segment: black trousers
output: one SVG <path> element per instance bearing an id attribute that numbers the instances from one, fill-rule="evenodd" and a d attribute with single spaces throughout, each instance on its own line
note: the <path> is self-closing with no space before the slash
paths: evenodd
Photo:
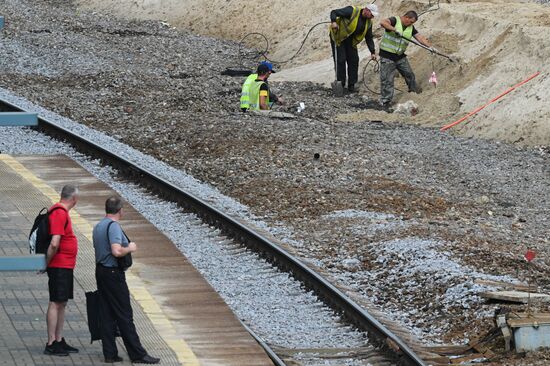
<path id="1" fill-rule="evenodd" d="M 99 295 L 100 326 L 103 351 L 105 358 L 113 358 L 118 355 L 115 339 L 116 326 L 118 328 L 131 361 L 143 358 L 147 353 L 142 346 L 133 321 L 133 313 L 130 301 L 130 295 L 126 281 L 124 271 L 117 268 L 109 268 L 98 265 L 96 267 L 96 279 Z"/>
<path id="2" fill-rule="evenodd" d="M 346 79 L 346 64 L 347 66 L 347 71 L 348 87 L 357 83 L 358 79 L 359 57 L 357 48 L 353 47 L 352 42 L 352 37 L 349 37 L 343 41 L 338 48 L 332 39 L 330 39 L 331 43 L 332 54 L 337 66 L 337 80 L 342 82 L 342 85 L 345 85 Z"/>

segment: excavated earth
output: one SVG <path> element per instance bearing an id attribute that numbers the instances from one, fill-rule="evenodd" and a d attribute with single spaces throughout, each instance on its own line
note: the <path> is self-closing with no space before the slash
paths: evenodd
<path id="1" fill-rule="evenodd" d="M 478 293 L 493 288 L 489 281 L 536 283 L 541 291 L 550 291 L 550 261 L 548 257 L 550 197 L 550 150 L 546 147 L 528 148 L 495 141 L 454 137 L 434 129 L 367 119 L 341 120 L 337 115 L 362 111 L 373 104 L 357 93 L 335 99 L 330 89 L 308 82 L 273 82 L 272 87 L 288 101 L 279 111 L 295 112 L 300 101 L 307 107 L 293 119 L 278 119 L 241 113 L 237 106 L 243 78 L 220 75 L 227 68 L 240 67 L 239 47 L 236 43 L 190 34 L 158 21 L 127 21 L 78 9 L 72 1 L 5 0 L 0 5 L 0 12 L 8 20 L 0 39 L 0 86 L 71 119 L 107 133 L 136 148 L 184 170 L 250 207 L 253 213 L 270 225 L 289 249 L 315 267 L 359 301 L 382 311 L 427 343 L 462 343 L 492 328 L 494 312 L 505 308 L 520 312 L 524 306 L 487 303 Z M 544 364 L 545 352 L 521 356 L 505 355 L 496 364 Z M 529 267 L 522 255 L 530 247 L 539 254 Z M 537 310 L 549 310 L 546 305 L 537 304 Z"/>

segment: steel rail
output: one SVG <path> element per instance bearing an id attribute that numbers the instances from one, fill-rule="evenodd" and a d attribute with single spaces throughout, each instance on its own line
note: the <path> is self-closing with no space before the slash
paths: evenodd
<path id="1" fill-rule="evenodd" d="M 289 272 L 307 288 L 311 290 L 328 306 L 359 329 L 365 331 L 369 334 L 369 340 L 375 345 L 383 349 L 401 365 L 412 366 L 423 366 L 427 365 L 412 349 L 370 314 L 324 278 L 280 247 L 236 220 L 189 193 L 135 163 L 119 156 L 114 152 L 87 139 L 39 115 L 36 129 L 59 140 L 65 141 L 72 145 L 80 152 L 94 157 L 124 173 L 126 179 L 134 180 L 162 198 L 176 203 L 186 210 L 194 213 L 207 223 L 217 228 L 225 235 L 253 250 L 283 271 Z M 23 109 L 9 102 L 0 100 L 1 109 L 7 108 L 13 111 L 24 111 Z"/>

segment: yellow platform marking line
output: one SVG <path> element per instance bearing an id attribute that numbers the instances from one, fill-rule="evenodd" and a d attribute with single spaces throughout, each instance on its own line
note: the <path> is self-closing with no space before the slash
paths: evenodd
<path id="1" fill-rule="evenodd" d="M 179 337 L 173 325 L 164 313 L 145 286 L 144 282 L 137 276 L 132 273 L 130 268 L 126 273 L 127 281 L 133 297 L 139 303 L 159 334 L 176 355 L 179 362 L 188 366 L 199 366 L 200 362 L 187 343 Z M 51 200 L 52 204 L 58 202 L 59 198 L 59 193 L 41 179 L 36 176 L 13 157 L 6 154 L 0 154 L 0 161 L 2 161 L 23 178 L 37 188 L 40 192 Z M 73 226 L 87 238 L 91 242 L 93 242 L 92 235 L 93 228 L 88 221 L 81 217 L 78 213 L 76 209 L 71 209 L 71 219 Z"/>

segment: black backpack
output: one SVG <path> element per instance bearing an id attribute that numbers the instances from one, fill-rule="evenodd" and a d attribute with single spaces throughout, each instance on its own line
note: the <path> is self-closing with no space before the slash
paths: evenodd
<path id="1" fill-rule="evenodd" d="M 62 209 L 66 211 L 66 209 L 62 207 L 56 206 L 50 212 L 45 206 L 36 217 L 33 225 L 29 235 L 29 250 L 31 254 L 46 254 L 49 246 L 51 242 L 52 235 L 49 234 L 49 215 L 54 211 L 58 209 Z M 68 219 L 64 226 L 66 230 L 68 223 Z"/>

